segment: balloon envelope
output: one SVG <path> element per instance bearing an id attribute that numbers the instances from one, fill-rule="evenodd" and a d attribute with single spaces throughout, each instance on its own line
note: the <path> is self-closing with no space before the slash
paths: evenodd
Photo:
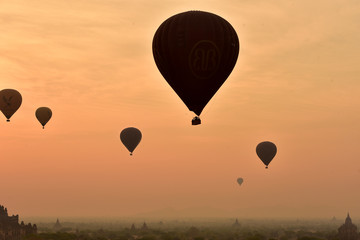
<path id="1" fill-rule="evenodd" d="M 128 127 L 130 128 L 125 128 L 120 134 L 120 138 L 122 142 L 129 151 L 130 151 L 130 155 L 132 155 L 132 153 L 140 142 L 142 138 L 142 135 L 139 129 L 132 127 Z"/>
<path id="2" fill-rule="evenodd" d="M 22 97 L 20 93 L 16 90 L 12 89 L 4 89 L 0 91 L 0 109 L 7 119 L 7 121 L 10 121 L 11 116 L 18 110 L 21 105 L 22 101 Z"/>
<path id="3" fill-rule="evenodd" d="M 35 115 L 36 117 L 43 127 L 44 129 L 44 127 L 48 121 L 49 121 L 52 116 L 52 112 L 50 108 L 46 107 L 41 107 L 36 110 Z"/>
<path id="4" fill-rule="evenodd" d="M 237 182 L 240 186 L 243 182 L 243 178 L 238 178 L 237 181 Z"/>
<path id="5" fill-rule="evenodd" d="M 260 143 L 259 143 L 256 148 L 256 152 L 258 156 L 261 160 L 266 166 L 267 169 L 269 164 L 275 156 L 277 152 L 277 149 L 275 144 L 271 142 L 267 141 L 265 141 Z"/>
<path id="6" fill-rule="evenodd" d="M 224 19 L 214 14 L 200 11 L 188 11 L 172 16 L 162 23 L 155 33 L 153 40 L 153 54 L 155 62 L 159 70 L 165 79 L 190 110 L 200 115 L 203 109 L 217 91 L 229 76 L 235 65 L 239 52 L 239 41 L 236 33 L 233 27 Z"/>

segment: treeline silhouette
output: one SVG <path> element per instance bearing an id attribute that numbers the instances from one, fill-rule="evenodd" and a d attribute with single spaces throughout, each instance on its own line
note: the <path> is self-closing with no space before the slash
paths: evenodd
<path id="1" fill-rule="evenodd" d="M 27 236 L 25 240 L 131 240 L 135 239 L 150 240 L 242 240 L 338 240 L 337 233 L 338 224 L 330 223 L 326 223 L 321 224 L 317 223 L 309 224 L 310 223 L 303 224 L 299 223 L 295 224 L 286 224 L 250 225 L 241 222 L 236 226 L 232 224 L 224 225 L 223 223 L 219 224 L 193 223 L 193 226 L 185 225 L 180 226 L 175 224 L 149 224 L 147 229 L 142 228 L 140 223 L 136 228 L 126 227 L 118 227 L 117 229 L 112 225 L 107 230 L 105 226 L 99 229 L 84 229 L 80 230 L 75 227 L 65 227 L 56 232 L 51 232 L 49 228 L 43 229 L 39 229 L 39 234 L 35 235 Z"/>

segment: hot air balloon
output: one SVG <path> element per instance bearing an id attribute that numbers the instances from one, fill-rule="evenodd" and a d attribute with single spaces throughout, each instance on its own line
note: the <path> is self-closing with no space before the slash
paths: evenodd
<path id="1" fill-rule="evenodd" d="M 241 187 L 241 185 L 243 182 L 243 178 L 239 178 L 238 177 L 237 182 Z"/>
<path id="2" fill-rule="evenodd" d="M 35 115 L 36 117 L 43 127 L 43 130 L 46 124 L 50 119 L 52 116 L 52 112 L 50 108 L 46 107 L 40 107 L 36 110 Z"/>
<path id="3" fill-rule="evenodd" d="M 157 66 L 160 72 L 168 83 L 189 109 L 197 115 L 192 121 L 193 125 L 197 125 L 201 123 L 199 116 L 204 108 L 228 77 L 232 71 L 238 58 L 239 50 L 239 41 L 236 33 L 233 27 L 224 19 L 212 13 L 200 11 L 188 11 L 172 16 L 162 23 L 155 33 L 152 46 L 154 59 Z"/>
<path id="4" fill-rule="evenodd" d="M 267 141 L 264 141 L 264 142 L 259 143 L 256 148 L 256 152 L 258 156 L 261 160 L 266 166 L 267 169 L 268 167 L 268 166 L 272 160 L 275 156 L 277 152 L 277 148 L 275 144 L 271 142 Z"/>
<path id="5" fill-rule="evenodd" d="M 0 109 L 7 119 L 7 122 L 9 122 L 12 115 L 18 110 L 21 105 L 22 101 L 22 97 L 20 93 L 16 90 L 12 89 L 4 89 L 0 91 Z"/>
<path id="6" fill-rule="evenodd" d="M 139 129 L 132 127 L 128 127 L 130 128 L 125 128 L 120 134 L 120 138 L 122 142 L 129 151 L 131 156 L 137 146 L 140 142 L 142 137 L 142 135 Z"/>

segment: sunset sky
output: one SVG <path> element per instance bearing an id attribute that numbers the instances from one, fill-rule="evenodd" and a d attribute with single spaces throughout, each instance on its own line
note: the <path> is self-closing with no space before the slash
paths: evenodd
<path id="1" fill-rule="evenodd" d="M 95 217 L 140 216 L 160 212 L 165 215 L 248 217 L 332 217 L 345 218 L 348 210 L 353 217 L 360 217 L 360 66 L 360 2 L 356 0 L 293 0 L 60 0 L 2 0 L 0 6 L 0 89 L 10 88 L 18 90 L 22 94 L 23 104 L 8 123 L 1 113 L 0 118 L 1 187 L 0 204 L 6 206 L 11 214 L 18 214 L 22 217 L 42 216 L 67 217 L 75 216 Z M 200 10 L 214 13 L 226 19 L 236 30 L 240 43 L 239 58 L 232 73 L 201 114 L 202 125 L 191 126 L 191 120 L 194 116 L 166 82 L 156 67 L 152 53 L 152 40 L 155 32 L 162 22 L 172 15 L 189 10 Z M 142 131 L 143 139 L 131 157 L 119 138 L 121 130 L 127 127 L 137 127 Z M 255 153 L 256 144 L 263 141 L 272 141 L 278 146 L 278 153 L 267 170 Z M 35 116 L 35 109 L 43 106 L 51 108 L 54 115 L 43 131 Z M 236 181 L 239 176 L 245 179 L 241 187 Z"/>

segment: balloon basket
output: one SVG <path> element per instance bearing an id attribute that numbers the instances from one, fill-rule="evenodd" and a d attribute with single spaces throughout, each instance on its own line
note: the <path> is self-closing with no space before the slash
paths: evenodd
<path id="1" fill-rule="evenodd" d="M 201 123 L 201 119 L 200 118 L 196 116 L 196 118 L 195 116 L 192 120 L 192 125 L 200 125 Z"/>
<path id="2" fill-rule="evenodd" d="M 10 120 L 8 119 L 5 121 L 10 122 Z"/>

